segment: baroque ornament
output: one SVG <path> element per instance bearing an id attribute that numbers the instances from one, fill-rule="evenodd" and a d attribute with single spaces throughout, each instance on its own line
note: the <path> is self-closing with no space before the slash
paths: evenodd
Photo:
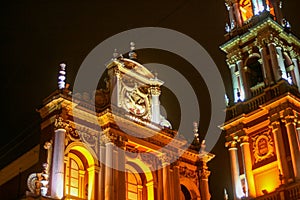
<path id="1" fill-rule="evenodd" d="M 268 132 L 264 132 L 264 133 L 258 135 L 253 138 L 253 148 L 255 164 L 262 161 L 273 156 L 274 156 L 274 144 L 272 139 Z"/>

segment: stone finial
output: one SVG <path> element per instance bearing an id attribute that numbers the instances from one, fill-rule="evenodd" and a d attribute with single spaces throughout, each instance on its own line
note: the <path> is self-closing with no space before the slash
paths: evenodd
<path id="1" fill-rule="evenodd" d="M 137 55 L 135 51 L 135 43 L 134 42 L 130 42 L 130 47 L 129 58 L 132 59 L 137 59 Z"/>
<path id="2" fill-rule="evenodd" d="M 61 63 L 60 66 L 60 68 L 58 78 L 58 88 L 60 89 L 64 89 L 66 85 L 65 83 L 66 77 L 66 70 L 65 72 L 66 65 L 65 63 Z"/>
<path id="3" fill-rule="evenodd" d="M 117 59 L 119 55 L 118 51 L 116 50 L 118 49 L 114 49 L 113 55 L 113 59 Z"/>

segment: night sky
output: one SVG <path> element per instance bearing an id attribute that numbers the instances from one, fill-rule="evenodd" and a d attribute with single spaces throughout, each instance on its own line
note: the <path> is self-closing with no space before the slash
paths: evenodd
<path id="1" fill-rule="evenodd" d="M 198 42 L 208 51 L 222 74 L 229 96 L 231 87 L 230 75 L 225 62 L 225 56 L 218 47 L 225 42 L 225 24 L 228 20 L 224 0 L 165 0 L 139 1 L 135 0 L 127 1 L 114 0 L 108 1 L 8 1 L 2 4 L 0 10 L 1 34 L 1 56 L 0 63 L 3 71 L 2 76 L 2 97 L 4 101 L 2 113 L 5 119 L 2 123 L 1 153 L 4 148 L 11 147 L 10 142 L 24 138 L 29 131 L 38 124 L 40 119 L 36 110 L 42 104 L 42 100 L 57 88 L 57 76 L 59 63 L 63 62 L 67 63 L 67 80 L 71 85 L 82 62 L 92 49 L 107 38 L 122 31 L 134 28 L 148 26 L 169 28 L 182 32 Z M 210 183 L 212 200 L 222 200 L 223 188 L 227 188 L 231 196 L 229 164 L 228 157 L 224 144 L 224 140 L 221 136 L 218 145 L 212 150 L 217 156 L 209 165 L 212 171 Z M 283 1 L 283 14 L 292 26 L 292 30 L 296 36 L 300 36 L 300 25 L 299 16 L 300 0 L 295 0 Z"/>

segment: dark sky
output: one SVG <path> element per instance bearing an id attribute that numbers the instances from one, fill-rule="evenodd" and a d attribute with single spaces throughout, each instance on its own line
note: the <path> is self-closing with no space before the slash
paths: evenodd
<path id="1" fill-rule="evenodd" d="M 36 125 L 39 120 L 38 114 L 35 110 L 41 105 L 43 99 L 57 88 L 57 75 L 59 63 L 63 62 L 67 63 L 67 81 L 71 83 L 75 80 L 76 73 L 84 59 L 91 50 L 105 39 L 122 31 L 139 27 L 149 26 L 170 28 L 181 32 L 191 37 L 200 43 L 212 57 L 226 81 L 226 89 L 230 90 L 229 74 L 225 61 L 225 55 L 219 50 L 219 46 L 225 42 L 224 35 L 224 28 L 227 21 L 227 15 L 223 0 L 159 0 L 143 1 L 139 0 L 123 1 L 118 0 L 94 1 L 83 1 L 74 0 L 70 1 L 8 1 L 1 5 L 0 11 L 1 33 L 1 56 L 0 63 L 3 70 L 2 76 L 3 116 L 1 147 L 9 147 L 10 141 L 19 136 L 24 137 L 24 133 L 32 127 Z M 211 166 L 213 172 L 211 176 L 211 187 L 213 199 L 221 199 L 223 188 L 230 188 L 230 182 L 228 168 L 227 153 L 221 137 L 217 147 L 213 150 L 217 155 Z M 300 0 L 283 1 L 283 14 L 291 24 L 296 35 L 300 35 L 299 11 L 300 5 Z"/>

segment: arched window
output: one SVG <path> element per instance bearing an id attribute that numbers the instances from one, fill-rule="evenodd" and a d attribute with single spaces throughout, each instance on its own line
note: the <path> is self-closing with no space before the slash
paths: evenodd
<path id="1" fill-rule="evenodd" d="M 145 164 L 139 163 L 127 162 L 126 167 L 126 181 L 127 195 L 126 200 L 154 200 L 154 198 L 153 177 L 151 172 L 147 172 L 143 173 L 146 166 L 141 166 Z"/>
<path id="2" fill-rule="evenodd" d="M 185 186 L 181 184 L 181 193 L 180 200 L 191 200 L 191 196 L 190 192 Z"/>
<path id="3" fill-rule="evenodd" d="M 130 200 L 136 200 L 140 199 L 138 198 L 141 194 L 142 191 L 140 190 L 141 188 L 141 186 L 139 186 L 138 179 L 139 177 L 136 176 L 139 174 L 135 174 L 129 171 L 126 174 L 127 185 L 128 197 L 127 199 Z M 140 191 L 140 195 L 139 193 Z"/>
<path id="4" fill-rule="evenodd" d="M 263 82 L 264 82 L 263 74 L 262 69 L 262 67 L 259 61 L 259 58 L 255 56 L 253 56 L 248 59 L 246 63 L 247 69 L 247 77 L 250 88 L 259 84 Z"/>
<path id="5" fill-rule="evenodd" d="M 67 157 L 68 158 L 67 160 L 65 174 L 65 192 L 68 197 L 71 197 L 86 198 L 87 196 L 86 192 L 87 188 L 86 189 L 87 183 L 87 172 L 84 167 L 83 162 L 78 155 L 77 155 L 73 153 L 69 153 Z"/>

